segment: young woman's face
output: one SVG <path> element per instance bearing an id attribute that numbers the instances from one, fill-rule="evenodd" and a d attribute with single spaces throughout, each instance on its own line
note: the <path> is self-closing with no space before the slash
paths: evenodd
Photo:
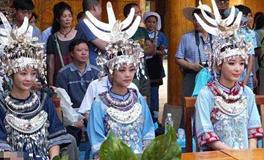
<path id="1" fill-rule="evenodd" d="M 60 26 L 64 28 L 72 27 L 71 26 L 73 17 L 72 19 L 72 13 L 68 10 L 64 10 L 61 16 L 60 17 Z"/>
<path id="2" fill-rule="evenodd" d="M 26 68 L 22 70 L 21 70 L 14 74 L 13 79 L 13 88 L 16 88 L 18 90 L 25 91 L 29 91 L 34 83 L 36 79 L 37 73 L 38 72 L 34 69 L 29 67 L 30 68 Z"/>
<path id="3" fill-rule="evenodd" d="M 114 70 L 113 74 L 112 75 L 113 85 L 116 85 L 118 87 L 127 88 L 129 86 L 133 79 L 136 71 L 136 69 L 134 65 L 130 64 L 131 65 L 124 65 L 119 68 L 119 70 Z"/>
<path id="4" fill-rule="evenodd" d="M 248 27 L 252 29 L 254 24 L 254 19 L 252 13 L 249 13 L 247 16 L 248 21 L 247 26 L 248 24 Z"/>
<path id="5" fill-rule="evenodd" d="M 222 63 L 219 67 L 221 73 L 220 78 L 221 79 L 225 81 L 225 82 L 232 83 L 239 81 L 241 75 L 244 69 L 245 64 L 245 60 L 243 59 L 239 56 L 235 56 L 235 57 L 230 58 L 226 61 Z"/>
<path id="6" fill-rule="evenodd" d="M 157 26 L 157 19 L 153 16 L 148 17 L 145 21 L 145 24 L 148 31 L 155 31 Z"/>
<path id="7" fill-rule="evenodd" d="M 72 57 L 75 62 L 80 63 L 87 63 L 89 56 L 89 49 L 87 44 L 85 43 L 81 43 L 77 45 L 74 48 L 73 52 L 71 54 Z"/>

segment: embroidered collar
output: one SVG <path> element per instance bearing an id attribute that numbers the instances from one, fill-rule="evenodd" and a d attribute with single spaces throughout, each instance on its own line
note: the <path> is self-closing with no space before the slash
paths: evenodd
<path id="1" fill-rule="evenodd" d="M 133 89 L 128 89 L 128 91 L 127 96 L 125 100 L 121 99 L 120 99 L 116 97 L 112 94 L 109 93 L 109 91 L 104 92 L 99 95 L 99 96 L 102 101 L 106 106 L 115 108 L 122 111 L 126 111 L 131 109 L 137 101 L 137 95 L 135 90 Z"/>
<path id="2" fill-rule="evenodd" d="M 153 38 L 157 37 L 158 33 L 158 31 L 147 31 L 148 33 L 149 38 L 153 39 Z"/>
<path id="3" fill-rule="evenodd" d="M 235 101 L 241 98 L 243 91 L 244 88 L 241 82 L 236 82 L 234 86 L 232 88 L 228 88 L 222 85 L 219 81 L 215 80 L 210 82 L 209 81 L 208 86 L 209 88 L 215 96 L 220 96 L 224 98 L 224 100 L 231 101 Z"/>
<path id="4" fill-rule="evenodd" d="M 109 92 L 109 93 L 111 96 L 112 97 L 121 101 L 123 101 L 127 100 L 130 94 L 130 93 L 128 90 L 126 94 L 122 95 L 117 94 L 111 91 L 111 88 Z"/>
<path id="5" fill-rule="evenodd" d="M 141 114 L 142 110 L 142 106 L 136 101 L 138 100 L 137 97 L 136 91 L 132 89 L 129 89 L 127 94 L 128 96 L 125 100 L 119 99 L 117 99 L 111 94 L 107 91 L 99 95 L 103 103 L 107 106 L 106 111 L 107 115 L 112 119 L 117 122 L 123 124 L 128 124 L 133 122 L 137 120 Z"/>

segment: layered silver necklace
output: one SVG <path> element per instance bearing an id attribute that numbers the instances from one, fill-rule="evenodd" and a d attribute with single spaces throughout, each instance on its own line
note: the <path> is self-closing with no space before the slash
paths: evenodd
<path id="1" fill-rule="evenodd" d="M 32 94 L 32 100 L 26 103 L 26 102 L 22 104 L 15 104 L 12 100 L 12 99 L 8 94 L 5 99 L 5 100 L 8 106 L 9 106 L 16 110 L 21 110 L 30 108 L 35 104 L 38 102 L 39 102 L 39 98 L 37 94 L 34 92 Z"/>

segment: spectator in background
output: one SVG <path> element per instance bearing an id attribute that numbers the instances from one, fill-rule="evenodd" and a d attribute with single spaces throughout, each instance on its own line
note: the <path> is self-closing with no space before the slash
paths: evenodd
<path id="1" fill-rule="evenodd" d="M 29 21 L 32 26 L 36 26 L 36 25 L 38 18 L 37 14 L 34 12 L 32 12 L 32 14 L 29 20 Z"/>
<path id="2" fill-rule="evenodd" d="M 89 58 L 90 64 L 97 66 L 96 61 L 97 55 L 99 50 L 104 50 L 107 44 L 106 42 L 102 40 L 97 38 L 91 31 L 87 26 L 83 20 L 80 20 L 77 26 L 77 30 L 83 33 L 85 37 L 84 37 L 89 43 Z M 87 11 L 88 9 L 91 13 L 91 14 L 99 20 L 101 19 L 101 15 L 102 11 L 100 2 L 97 0 L 83 0 L 82 4 L 83 6 L 83 12 Z"/>
<path id="3" fill-rule="evenodd" d="M 148 35 L 146 28 L 139 26 L 136 32 L 133 37 L 130 38 L 137 41 L 143 46 L 144 44 L 145 39 L 149 36 Z M 133 3 L 128 3 L 130 4 L 126 4 L 123 10 L 123 13 L 126 18 L 129 14 L 132 7 L 133 9 L 134 7 L 135 11 L 134 19 L 138 16 L 142 17 L 142 14 L 140 9 L 138 5 L 139 4 Z"/>
<path id="4" fill-rule="evenodd" d="M 264 94 L 264 14 L 262 13 L 256 18 L 255 19 L 255 30 L 257 43 L 259 47 L 256 49 L 255 50 L 257 56 L 258 61 L 255 62 L 259 64 L 259 76 L 258 81 L 259 79 L 259 85 L 258 94 Z"/>
<path id="5" fill-rule="evenodd" d="M 238 33 L 239 35 L 243 37 L 245 41 L 251 45 L 251 47 L 249 51 L 248 50 L 249 59 L 248 64 L 243 73 L 240 79 L 243 83 L 245 85 L 249 86 L 253 91 L 255 87 L 256 87 L 258 82 L 257 82 L 255 66 L 255 53 L 254 49 L 257 48 L 256 37 L 255 32 L 251 29 L 253 25 L 253 21 L 252 12 L 250 8 L 246 6 L 242 5 L 237 5 L 236 8 L 243 13 L 243 16 L 241 20 L 241 25 L 240 30 Z"/>
<path id="6" fill-rule="evenodd" d="M 83 11 L 82 11 L 78 13 L 77 17 L 77 21 L 79 24 L 80 20 L 82 20 L 85 16 L 85 12 Z"/>
<path id="7" fill-rule="evenodd" d="M 261 28 L 260 25 L 262 23 L 257 23 L 257 19 L 262 16 L 264 15 L 264 13 L 262 12 L 257 12 L 256 14 L 255 12 L 254 19 L 254 27 L 252 28 L 257 29 Z"/>
<path id="8" fill-rule="evenodd" d="M 69 64 L 60 69 L 56 79 L 56 87 L 59 87 L 65 89 L 65 90 L 68 94 L 73 104 L 72 107 L 76 110 L 78 110 L 84 97 L 85 93 L 90 82 L 94 80 L 95 79 L 97 79 L 98 73 L 97 67 L 94 66 L 87 63 L 89 58 L 89 53 L 88 44 L 85 40 L 81 39 L 77 39 L 72 41 L 69 47 L 70 54 L 72 59 L 72 63 Z M 78 121 L 73 124 L 65 124 L 68 132 L 69 133 L 75 136 L 78 145 L 80 143 L 82 136 L 81 138 L 82 132 L 82 128 L 84 127 L 84 123 L 83 119 L 79 119 L 79 121 Z"/>
<path id="9" fill-rule="evenodd" d="M 87 41 L 83 39 L 77 39 L 72 41 L 69 47 L 69 49 L 72 61 L 71 63 L 61 68 L 57 76 L 56 83 L 56 87 L 59 87 L 64 88 L 69 95 L 73 104 L 73 108 L 78 109 L 79 109 L 81 103 L 87 89 L 87 88 L 91 81 L 97 79 L 99 69 L 98 71 L 97 67 L 88 63 L 89 55 L 89 50 Z"/>
<path id="10" fill-rule="evenodd" d="M 140 44 L 144 50 L 144 54 L 146 55 L 150 55 L 155 52 L 155 46 L 152 42 L 147 45 L 146 46 L 145 40 L 148 39 L 149 39 L 148 34 L 146 28 L 142 27 L 139 26 L 136 32 L 131 38 Z M 140 75 L 139 79 L 135 77 L 133 81 L 136 85 L 138 88 L 140 92 L 147 100 L 148 104 L 150 104 L 150 85 L 149 80 L 145 78 L 145 76 L 149 77 L 148 76 L 147 70 L 145 66 L 145 62 L 144 61 L 145 75 Z M 124 16 L 127 17 L 132 7 L 133 8 L 135 9 L 134 21 L 138 15 L 139 16 L 141 17 L 141 11 L 137 3 L 130 3 L 126 5 L 123 10 Z"/>
<path id="11" fill-rule="evenodd" d="M 56 80 L 56 76 L 60 68 L 61 68 L 70 63 L 69 45 L 74 39 L 78 39 L 83 38 L 83 35 L 81 31 L 77 31 L 72 25 L 72 20 L 73 20 L 71 7 L 66 3 L 64 2 L 59 2 L 54 6 L 53 11 L 54 17 L 51 31 L 52 35 L 49 36 L 47 44 L 47 53 L 48 75 L 48 84 L 52 86 Z"/>
<path id="12" fill-rule="evenodd" d="M 159 86 L 163 84 L 163 80 L 161 79 L 165 77 L 165 72 L 163 66 L 163 55 L 167 55 L 168 41 L 166 37 L 163 32 L 160 32 L 161 26 L 161 21 L 160 16 L 158 13 L 154 12 L 145 12 L 143 16 L 143 19 L 147 30 L 148 36 L 150 39 L 145 41 L 147 44 L 152 43 L 154 43 L 157 51 L 151 54 L 153 55 L 145 56 L 146 66 L 150 82 L 150 86 L 151 90 L 150 95 L 150 103 L 149 107 L 152 114 L 152 118 L 155 124 L 156 123 L 158 122 L 159 112 Z"/>
<path id="13" fill-rule="evenodd" d="M 45 51 L 46 54 L 47 50 L 47 45 L 48 39 L 51 34 L 52 26 L 50 26 L 44 30 L 41 35 L 41 42 L 44 43 Z"/>
<path id="14" fill-rule="evenodd" d="M 12 5 L 15 9 L 15 21 L 13 25 L 13 27 L 19 27 L 23 24 L 24 20 L 24 17 L 28 17 L 30 19 L 32 15 L 32 11 L 34 8 L 35 7 L 32 1 L 33 0 L 14 0 Z M 35 37 L 41 38 L 41 33 L 39 29 L 35 26 L 33 26 L 33 31 L 32 36 Z"/>
<path id="15" fill-rule="evenodd" d="M 35 29 L 38 34 L 39 36 L 40 34 L 39 39 L 41 36 L 41 31 L 36 25 L 38 19 L 38 15 L 34 12 L 32 12 L 32 14 L 29 20 L 30 23 Z"/>
<path id="16" fill-rule="evenodd" d="M 183 96 L 192 96 L 192 95 L 194 88 L 195 82 L 195 78 L 198 72 L 206 66 L 207 66 L 208 56 L 207 58 L 207 53 L 208 49 L 211 49 L 212 43 L 212 35 L 209 34 L 199 25 L 194 16 L 194 12 L 202 17 L 201 10 L 197 7 L 188 7 L 183 10 L 183 12 L 184 16 L 194 24 L 194 30 L 190 32 L 184 34 L 180 41 L 176 54 L 176 61 L 181 68 L 182 69 L 183 77 L 183 84 L 182 86 Z"/>
<path id="17" fill-rule="evenodd" d="M 227 17 L 225 11 L 226 13 L 229 7 L 229 0 L 215 0 L 217 6 L 220 13 L 222 17 L 222 18 L 226 18 Z"/>

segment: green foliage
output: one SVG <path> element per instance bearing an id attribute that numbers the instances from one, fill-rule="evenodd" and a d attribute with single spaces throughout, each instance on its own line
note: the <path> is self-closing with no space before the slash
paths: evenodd
<path id="1" fill-rule="evenodd" d="M 69 160 L 68 155 L 63 155 L 62 157 L 58 156 L 56 156 L 51 160 Z"/>
<path id="2" fill-rule="evenodd" d="M 102 145 L 99 152 L 100 160 L 138 160 L 137 157 L 129 147 L 119 139 L 116 138 L 112 132 L 109 133 L 108 137 Z"/>
<path id="3" fill-rule="evenodd" d="M 176 136 L 175 129 L 171 126 L 166 126 L 166 128 L 168 131 L 166 134 L 156 137 L 151 143 L 145 150 L 143 154 L 141 159 L 144 160 L 179 160 L 181 157 L 181 149 L 176 142 Z"/>
<path id="4" fill-rule="evenodd" d="M 181 149 L 176 142 L 176 134 L 174 128 L 171 126 L 166 126 L 168 132 L 166 134 L 162 135 L 159 136 L 154 139 L 145 150 L 141 158 L 137 158 L 137 156 L 132 152 L 130 148 L 119 139 L 115 138 L 114 134 L 110 133 L 107 139 L 102 145 L 99 152 L 100 160 L 153 160 L 180 160 L 181 158 Z"/>

